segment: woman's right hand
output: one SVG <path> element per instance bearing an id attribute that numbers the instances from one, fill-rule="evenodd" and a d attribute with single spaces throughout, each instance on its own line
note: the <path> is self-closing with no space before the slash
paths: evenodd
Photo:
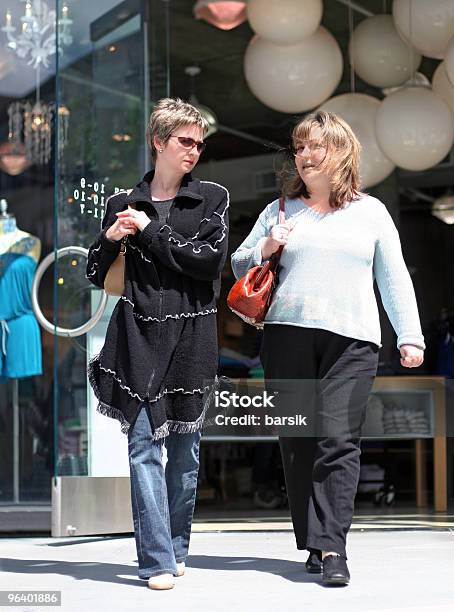
<path id="1" fill-rule="evenodd" d="M 115 241 L 119 241 L 127 235 L 131 234 L 135 234 L 138 229 L 126 220 L 119 218 L 106 230 L 105 235 L 108 240 Z"/>
<path id="2" fill-rule="evenodd" d="M 269 236 L 263 240 L 261 247 L 262 257 L 263 260 L 268 260 L 281 246 L 285 246 L 287 244 L 290 232 L 293 228 L 292 224 L 287 222 L 285 223 L 276 225 L 272 228 Z"/>

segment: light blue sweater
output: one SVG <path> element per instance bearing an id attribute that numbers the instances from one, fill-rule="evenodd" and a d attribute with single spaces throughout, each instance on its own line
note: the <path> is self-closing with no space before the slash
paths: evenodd
<path id="1" fill-rule="evenodd" d="M 398 232 L 391 217 L 384 204 L 376 198 L 366 195 L 359 200 L 351 202 L 345 208 L 326 213 L 318 213 L 300 199 L 286 199 L 286 220 L 298 220 L 281 255 L 279 281 L 264 324 L 286 324 L 327 330 L 360 340 L 371 341 L 381 347 L 381 334 L 378 309 L 373 288 L 375 277 L 384 307 L 397 335 L 397 345 L 410 344 L 425 348 L 413 285 L 404 261 Z M 278 199 L 263 210 L 249 235 L 232 255 L 231 262 L 236 278 L 240 278 L 252 267 L 262 263 L 261 244 L 278 220 Z"/>

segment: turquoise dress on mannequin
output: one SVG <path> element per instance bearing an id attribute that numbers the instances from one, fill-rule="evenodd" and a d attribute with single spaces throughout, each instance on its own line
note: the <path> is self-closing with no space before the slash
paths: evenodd
<path id="1" fill-rule="evenodd" d="M 7 252 L 0 255 L 0 382 L 4 382 L 9 378 L 19 378 L 33 376 L 42 374 L 42 359 L 41 338 L 38 323 L 32 309 L 31 296 L 31 288 L 37 264 L 34 258 L 24 253 Z"/>

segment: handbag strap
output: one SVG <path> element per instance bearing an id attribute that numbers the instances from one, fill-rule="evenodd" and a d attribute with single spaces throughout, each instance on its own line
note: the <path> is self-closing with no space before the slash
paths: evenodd
<path id="1" fill-rule="evenodd" d="M 280 224 L 285 223 L 285 198 L 280 196 L 279 202 L 278 223 Z M 272 269 L 276 269 L 280 259 L 282 252 L 284 248 L 284 245 L 281 245 L 277 251 L 269 258 L 272 263 Z"/>
<path id="2" fill-rule="evenodd" d="M 280 197 L 279 202 L 279 207 L 278 220 L 280 224 L 285 223 L 285 199 L 284 197 Z"/>

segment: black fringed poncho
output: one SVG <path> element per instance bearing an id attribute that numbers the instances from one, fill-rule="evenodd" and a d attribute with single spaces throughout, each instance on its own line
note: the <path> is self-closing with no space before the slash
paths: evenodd
<path id="1" fill-rule="evenodd" d="M 117 220 L 115 213 L 135 203 L 137 209 L 145 211 L 152 221 L 143 230 L 127 237 L 125 261 L 125 290 L 115 307 L 108 326 L 104 345 L 100 353 L 90 361 L 88 368 L 89 379 L 98 400 L 97 411 L 120 421 L 122 433 L 126 433 L 134 423 L 143 402 L 149 402 L 153 421 L 154 439 L 162 438 L 172 431 L 183 433 L 196 431 L 202 427 L 204 415 L 202 396 L 212 386 L 216 376 L 218 360 L 216 309 L 221 271 L 227 258 L 229 193 L 225 188 L 215 183 L 195 179 L 189 174 L 185 175 L 165 223 L 161 223 L 150 193 L 150 183 L 154 174 L 154 169 L 130 192 L 121 192 L 108 199 L 100 233 L 89 249 L 86 277 L 101 289 L 109 267 L 119 253 L 121 243 L 107 240 L 105 230 Z"/>

